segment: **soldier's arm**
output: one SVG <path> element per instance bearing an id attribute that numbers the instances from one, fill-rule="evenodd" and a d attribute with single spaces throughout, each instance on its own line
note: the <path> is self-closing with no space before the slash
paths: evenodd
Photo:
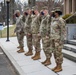
<path id="1" fill-rule="evenodd" d="M 49 37 L 50 33 L 50 27 L 51 23 L 51 19 L 50 15 L 47 19 L 47 34 Z"/>
<path id="2" fill-rule="evenodd" d="M 22 16 L 22 20 L 24 23 L 26 19 L 24 15 Z"/>
<path id="3" fill-rule="evenodd" d="M 65 39 L 66 31 L 66 27 L 65 29 L 66 24 L 64 20 L 62 19 L 60 19 L 60 23 L 61 29 L 61 37 L 64 37 Z"/>
<path id="4" fill-rule="evenodd" d="M 20 24 L 21 26 L 20 27 L 21 31 L 19 31 L 24 33 L 24 28 L 25 24 L 21 18 L 20 20 Z"/>

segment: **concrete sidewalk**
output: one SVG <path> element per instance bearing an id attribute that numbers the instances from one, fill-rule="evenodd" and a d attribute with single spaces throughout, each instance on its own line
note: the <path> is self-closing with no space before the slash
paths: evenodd
<path id="1" fill-rule="evenodd" d="M 4 38 L 0 39 L 0 45 L 7 56 L 13 65 L 19 73 L 21 75 L 76 75 L 76 63 L 72 62 L 73 61 L 68 60 L 65 58 L 64 57 L 63 67 L 63 71 L 58 73 L 54 73 L 53 70 L 52 72 L 50 68 L 53 68 L 55 65 L 54 59 L 53 56 L 51 60 L 52 64 L 48 66 L 47 67 L 41 64 L 41 62 L 45 60 L 45 56 L 43 50 L 41 50 L 41 58 L 42 59 L 38 60 L 35 61 L 31 59 L 31 56 L 25 56 L 24 53 L 19 53 L 21 54 L 17 53 L 18 48 L 17 50 L 18 43 L 16 37 L 12 37 L 11 39 L 10 37 L 10 42 L 6 42 L 6 38 Z M 24 39 L 25 44 L 24 42 L 25 46 L 24 49 L 26 54 L 27 50 L 28 51 L 26 43 L 26 36 Z M 33 49 L 33 53 L 36 53 L 34 51 Z"/>

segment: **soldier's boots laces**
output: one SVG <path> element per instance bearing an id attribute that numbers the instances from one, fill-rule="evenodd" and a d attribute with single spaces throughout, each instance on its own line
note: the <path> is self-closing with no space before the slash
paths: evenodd
<path id="1" fill-rule="evenodd" d="M 58 72 L 62 71 L 62 67 L 60 63 L 59 66 L 58 64 L 54 70 L 52 71 L 57 72 Z"/>
<path id="2" fill-rule="evenodd" d="M 16 52 L 21 53 L 25 52 L 24 51 L 24 49 L 23 48 L 19 48 L 21 49 Z"/>
<path id="3" fill-rule="evenodd" d="M 36 52 L 34 56 L 33 55 L 32 59 L 35 60 L 41 59 L 40 54 L 40 52 Z"/>
<path id="4" fill-rule="evenodd" d="M 20 46 L 19 46 L 16 48 L 20 48 Z"/>
<path id="5" fill-rule="evenodd" d="M 33 54 L 32 50 L 30 50 L 26 53 L 24 54 L 27 56 L 33 55 Z"/>
<path id="6" fill-rule="evenodd" d="M 46 66 L 50 65 L 51 63 L 50 58 L 47 58 L 44 62 L 40 62 Z"/>

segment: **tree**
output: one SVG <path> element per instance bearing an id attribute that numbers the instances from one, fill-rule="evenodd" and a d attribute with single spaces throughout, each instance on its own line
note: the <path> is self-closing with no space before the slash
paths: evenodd
<path id="1" fill-rule="evenodd" d="M 10 24 L 13 24 L 14 20 L 13 16 L 14 12 L 14 6 L 15 0 L 11 0 L 10 3 Z"/>
<path id="2" fill-rule="evenodd" d="M 28 0 L 28 4 L 30 8 L 31 7 L 35 6 L 36 2 L 36 0 Z"/>

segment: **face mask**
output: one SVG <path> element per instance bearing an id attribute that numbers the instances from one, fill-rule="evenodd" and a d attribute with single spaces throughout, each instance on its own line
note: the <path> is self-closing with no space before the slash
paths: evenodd
<path id="1" fill-rule="evenodd" d="M 41 15 L 44 15 L 44 12 L 41 12 Z"/>
<path id="2" fill-rule="evenodd" d="M 32 11 L 32 14 L 35 15 L 35 13 L 36 12 Z"/>
<path id="3" fill-rule="evenodd" d="M 27 12 L 24 13 L 27 17 L 28 13 Z"/>
<path id="4" fill-rule="evenodd" d="M 16 14 L 15 15 L 16 17 L 20 17 Z"/>

